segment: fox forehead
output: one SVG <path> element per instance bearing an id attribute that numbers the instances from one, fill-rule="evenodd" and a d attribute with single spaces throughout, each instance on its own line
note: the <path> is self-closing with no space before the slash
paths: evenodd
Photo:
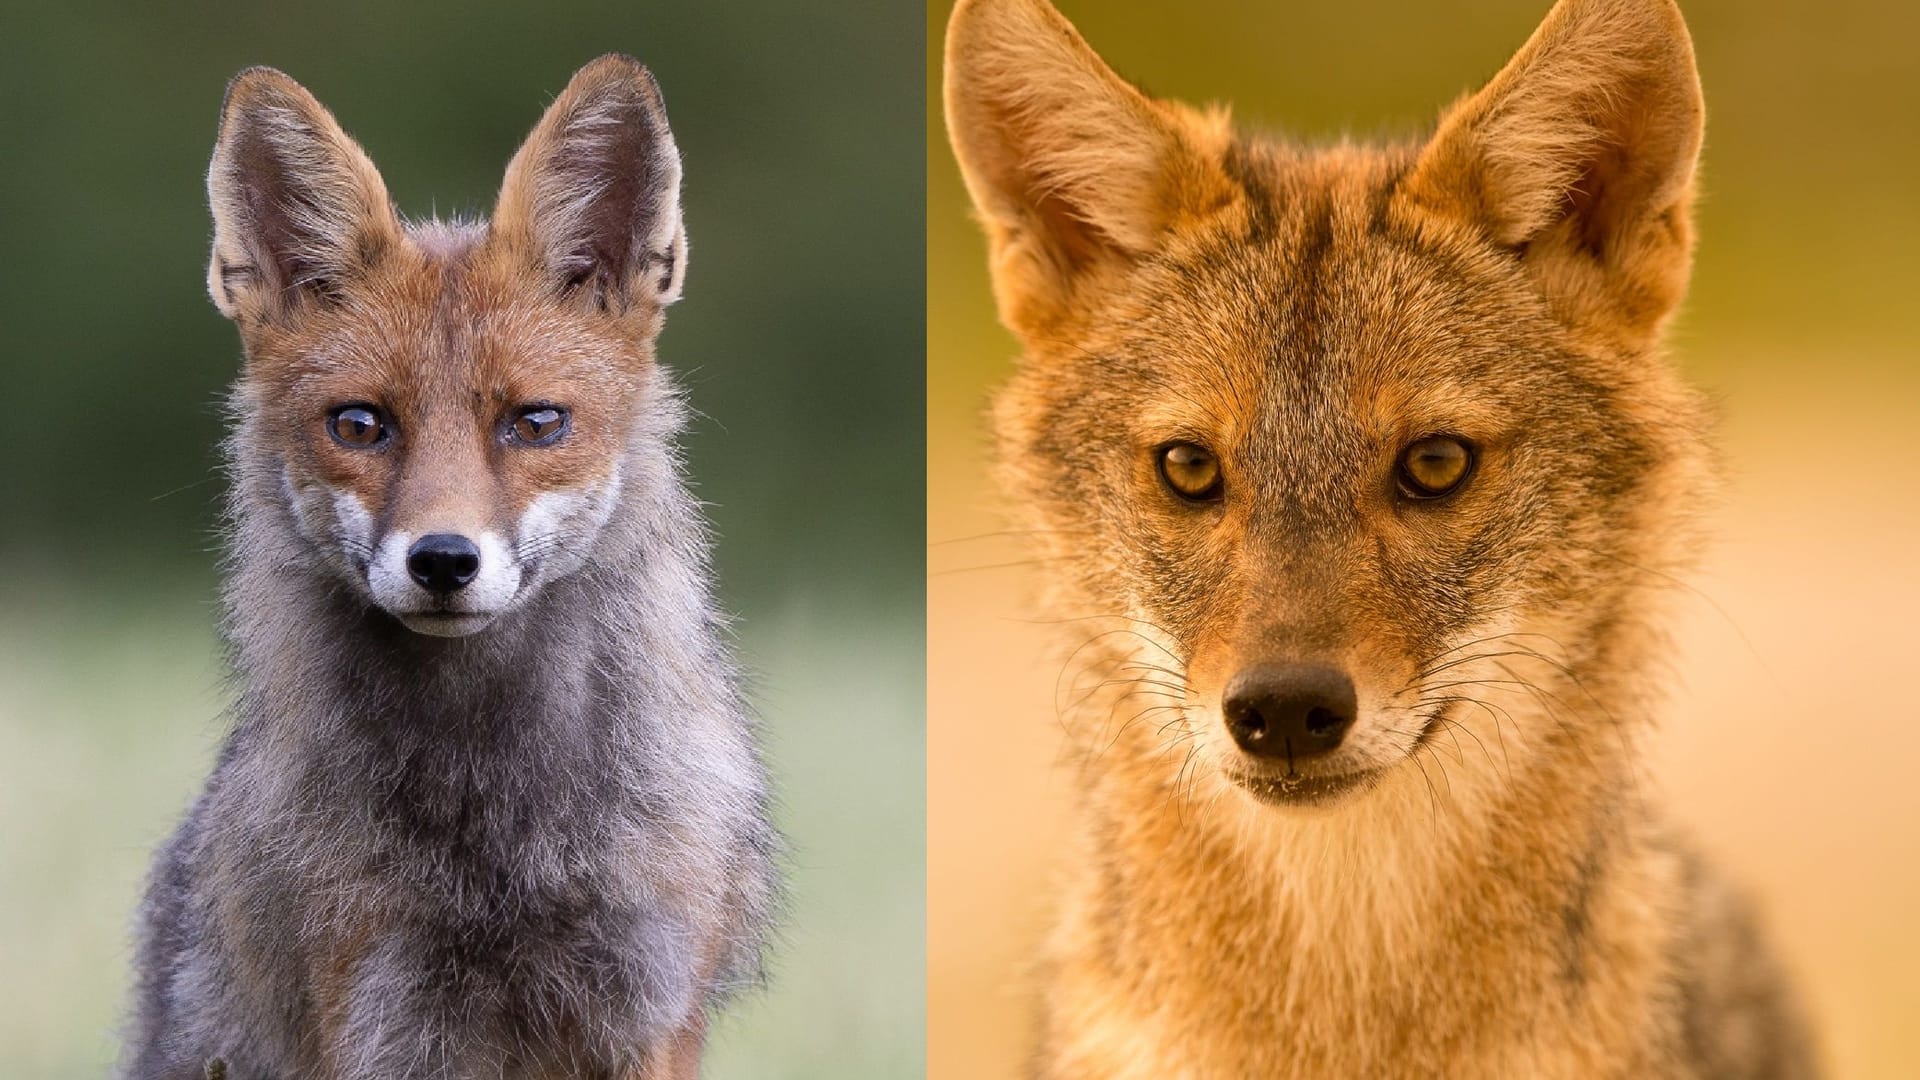
<path id="1" fill-rule="evenodd" d="M 247 378 L 274 391 L 284 402 L 309 409 L 359 401 L 379 404 L 400 418 L 441 410 L 459 400 L 482 407 L 543 402 L 590 408 L 625 407 L 646 382 L 654 358 L 642 339 L 601 324 L 604 320 L 557 302 L 549 292 L 494 260 L 473 240 L 461 241 L 444 226 L 417 231 L 405 249 L 392 253 L 362 279 L 342 286 L 331 304 L 310 306 L 288 322 L 259 327 L 248 346 Z"/>
<path id="2" fill-rule="evenodd" d="M 266 421 L 259 430 L 297 481 L 324 485 L 356 503 L 385 527 L 436 529 L 454 524 L 503 528 L 549 493 L 594 490 L 611 483 L 654 369 L 649 341 L 557 299 L 513 266 L 491 258 L 480 239 L 435 226 L 417 233 L 356 280 L 340 285 L 325 304 L 307 304 L 285 319 L 249 328 L 244 401 Z M 393 447 L 375 453 L 334 446 L 325 428 L 331 411 L 354 403 L 382 409 L 396 430 Z M 524 449 L 503 446 L 500 435 L 515 409 L 537 405 L 563 406 L 571 412 L 570 432 L 555 446 Z"/>

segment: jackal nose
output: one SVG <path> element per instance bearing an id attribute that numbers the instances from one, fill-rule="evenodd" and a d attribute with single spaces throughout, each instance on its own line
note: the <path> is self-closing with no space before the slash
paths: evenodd
<path id="1" fill-rule="evenodd" d="M 416 541 L 409 550 L 407 564 L 410 575 L 421 586 L 435 593 L 449 594 L 463 588 L 477 576 L 480 566 L 480 552 L 476 545 L 464 536 L 453 534 L 429 534 Z"/>
<path id="2" fill-rule="evenodd" d="M 1357 713 L 1356 693 L 1351 679 L 1341 671 L 1314 664 L 1257 664 L 1242 670 L 1230 682 L 1223 697 L 1223 716 L 1236 743 L 1249 754 L 1289 762 L 1324 754 L 1338 747 Z"/>

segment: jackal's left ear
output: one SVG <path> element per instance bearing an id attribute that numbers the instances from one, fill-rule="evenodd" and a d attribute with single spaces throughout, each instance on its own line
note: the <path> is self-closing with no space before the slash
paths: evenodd
<path id="1" fill-rule="evenodd" d="M 1483 89 L 1451 108 L 1398 192 L 1402 203 L 1467 224 L 1495 243 L 1515 250 L 1561 312 L 1574 320 L 1620 331 L 1627 342 L 1645 342 L 1683 296 L 1690 260 L 1693 181 L 1702 138 L 1703 104 L 1690 38 L 1674 0 L 1560 0 L 1519 53 Z"/>
<path id="2" fill-rule="evenodd" d="M 290 77 L 269 67 L 244 70 L 229 83 L 218 138 L 207 179 L 215 235 L 209 270 L 209 291 L 216 306 L 231 319 L 268 316 L 305 302 L 323 302 L 402 240 L 402 228 L 379 174 L 367 156 L 314 97 Z"/>
<path id="3" fill-rule="evenodd" d="M 493 240 L 515 250 L 558 291 L 617 314 L 635 306 L 650 310 L 670 303 L 679 297 L 686 265 L 686 241 L 680 209 L 681 164 L 657 83 L 645 67 L 630 57 L 611 53 L 583 67 L 553 103 L 508 166 L 492 224 Z"/>

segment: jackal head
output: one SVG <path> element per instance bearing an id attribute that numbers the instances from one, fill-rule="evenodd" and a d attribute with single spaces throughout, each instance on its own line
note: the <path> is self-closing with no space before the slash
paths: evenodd
<path id="1" fill-rule="evenodd" d="M 508 165 L 491 224 L 408 224 L 400 219 L 370 159 L 306 90 L 277 70 L 244 70 L 229 86 L 208 181 L 215 231 L 208 286 L 216 306 L 239 325 L 247 358 L 236 398 L 242 424 L 236 457 L 242 470 L 267 471 L 267 499 L 283 501 L 304 547 L 295 561 L 323 567 L 416 632 L 447 636 L 473 633 L 585 561 L 623 490 L 622 462 L 645 405 L 667 392 L 656 377 L 653 351 L 664 308 L 680 295 L 687 253 L 679 206 L 680 165 L 658 88 L 645 67 L 612 54 L 578 71 Z"/>
<path id="2" fill-rule="evenodd" d="M 1164 753 L 1162 779 L 1203 773 L 1266 803 L 1329 803 L 1383 782 L 1429 741 L 1463 729 L 1515 754 L 1562 739 L 1561 726 L 1602 722 L 1556 679 L 1621 662 L 1624 627 L 1639 624 L 1631 588 L 1675 555 L 1674 526 L 1703 475 L 1703 412 L 1657 353 L 1660 327 L 1682 297 L 1691 253 L 1690 203 L 1703 114 L 1689 37 L 1671 0 L 1563 0 L 1493 81 L 1446 110 L 1429 139 L 1405 146 L 1308 148 L 1236 136 L 1223 114 L 1150 98 L 1114 74 L 1045 0 L 961 0 L 948 30 L 945 96 L 948 131 L 987 235 L 999 314 L 1024 344 L 1024 361 L 995 406 L 1001 475 L 1046 546 L 1058 614 L 1118 643 L 1104 681 L 1135 687 L 1116 722 L 1164 735 L 1130 744 Z M 1521 734 L 1500 720 L 1555 687 L 1567 709 Z"/>

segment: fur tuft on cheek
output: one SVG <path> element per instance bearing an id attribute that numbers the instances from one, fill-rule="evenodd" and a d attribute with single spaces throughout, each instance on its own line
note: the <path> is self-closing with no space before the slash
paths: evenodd
<path id="1" fill-rule="evenodd" d="M 541 492 L 528 503 L 519 520 L 513 550 L 538 583 L 552 582 L 571 574 L 586 563 L 602 530 L 617 507 L 623 484 L 618 467 L 602 483 L 586 488 Z"/>

